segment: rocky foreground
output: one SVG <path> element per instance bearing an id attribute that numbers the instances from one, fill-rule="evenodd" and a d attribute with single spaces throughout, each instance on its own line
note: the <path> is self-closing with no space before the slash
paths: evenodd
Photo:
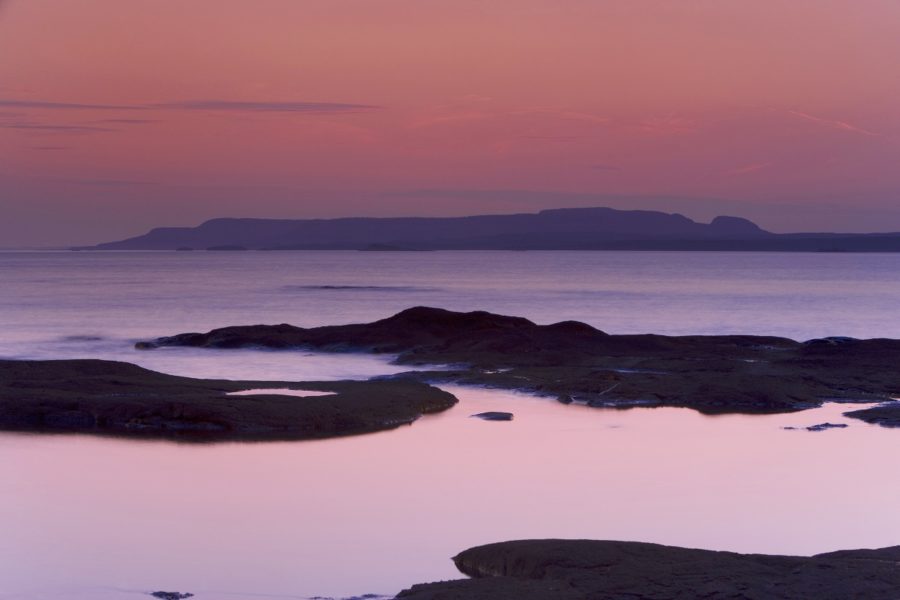
<path id="1" fill-rule="evenodd" d="M 452 382 L 506 388 L 553 396 L 564 402 L 580 402 L 599 407 L 666 406 L 689 407 L 705 413 L 771 413 L 796 411 L 819 406 L 825 401 L 856 403 L 885 402 L 881 406 L 849 412 L 849 416 L 885 426 L 900 426 L 900 403 L 891 400 L 900 394 L 900 340 L 880 339 L 825 338 L 801 342 L 779 337 L 737 335 L 707 336 L 611 335 L 580 322 L 571 321 L 539 326 L 526 319 L 481 312 L 463 313 L 418 306 L 373 323 L 304 328 L 284 324 L 227 327 L 204 333 L 185 333 L 136 344 L 139 349 L 173 346 L 221 348 L 263 347 L 273 349 L 299 349 L 334 352 L 349 351 L 396 354 L 396 363 L 419 366 L 441 364 L 459 366 L 452 370 L 421 371 L 413 375 L 428 382 Z"/>
<path id="2" fill-rule="evenodd" d="M 514 541 L 486 545 L 466 550 L 453 559 L 460 571 L 474 579 L 458 580 L 416 585 L 396 596 L 400 600 L 683 600 L 689 599 L 728 600 L 894 600 L 900 597 L 900 546 L 873 550 L 847 550 L 806 557 L 748 554 L 691 549 L 636 542 L 549 539 Z"/>
<path id="3" fill-rule="evenodd" d="M 208 380 L 173 376 L 155 372 L 127 363 L 97 360 L 22 361 L 0 360 L 0 429 L 42 432 L 76 432 L 176 439 L 184 441 L 259 440 L 289 440 L 318 438 L 380 431 L 410 423 L 423 414 L 445 410 L 458 402 L 453 395 L 415 380 L 395 379 L 378 381 L 298 382 Z M 268 394 L 233 396 L 228 393 L 256 388 L 287 388 L 334 393 L 326 396 L 304 397 Z"/>

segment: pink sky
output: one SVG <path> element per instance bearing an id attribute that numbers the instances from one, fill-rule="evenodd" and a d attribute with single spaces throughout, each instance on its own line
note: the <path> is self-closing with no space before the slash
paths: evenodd
<path id="1" fill-rule="evenodd" d="M 454 1 L 390 0 L 128 0 L 0 0 L 0 246 L 88 243 L 135 235 L 157 225 L 192 225 L 216 216 L 317 217 L 356 215 L 451 215 L 529 211 L 552 207 L 599 205 L 678 211 L 703 221 L 721 213 L 746 216 L 773 230 L 900 230 L 900 4 L 894 0 L 762 0 L 751 2 L 708 0 L 567 0 Z"/>

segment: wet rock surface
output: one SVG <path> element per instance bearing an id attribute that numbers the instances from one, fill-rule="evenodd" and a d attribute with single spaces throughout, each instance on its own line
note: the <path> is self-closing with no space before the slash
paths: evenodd
<path id="1" fill-rule="evenodd" d="M 873 550 L 848 550 L 806 557 L 733 553 L 692 549 L 635 542 L 549 539 L 512 541 L 486 545 L 464 551 L 453 559 L 460 571 L 474 579 L 416 585 L 398 594 L 399 600 L 620 600 L 625 598 L 643 600 L 681 600 L 686 598 L 761 600 L 847 600 L 884 600 L 900 597 L 900 546 Z"/>
<path id="2" fill-rule="evenodd" d="M 173 376 L 155 372 L 127 363 L 97 360 L 21 361 L 0 360 L 0 429 L 9 430 L 51 432 L 76 432 L 176 439 L 182 441 L 254 440 L 319 438 L 384 430 L 410 423 L 423 414 L 444 410 L 456 404 L 456 398 L 448 393 L 418 381 L 406 379 L 324 382 L 290 382 L 207 380 Z M 286 388 L 333 392 L 330 396 L 301 397 L 262 393 L 238 396 L 227 393 L 249 389 Z"/>
<path id="3" fill-rule="evenodd" d="M 480 385 L 525 391 L 597 407 L 674 406 L 689 407 L 705 413 L 768 413 L 791 412 L 820 406 L 824 400 L 865 403 L 887 400 L 900 393 L 900 341 L 889 339 L 860 340 L 836 337 L 800 342 L 778 337 L 736 335 L 708 336 L 609 335 L 586 324 L 571 321 L 539 326 L 526 319 L 478 311 L 463 313 L 418 306 L 374 323 L 305 328 L 285 324 L 228 327 L 204 333 L 186 333 L 138 343 L 137 348 L 148 349 L 164 346 L 227 348 L 259 347 L 278 349 L 302 349 L 333 352 L 350 351 L 397 354 L 396 363 L 411 365 L 457 365 L 459 369 L 424 371 L 408 374 L 426 381 Z M 849 414 L 888 426 L 898 422 L 893 408 Z"/>

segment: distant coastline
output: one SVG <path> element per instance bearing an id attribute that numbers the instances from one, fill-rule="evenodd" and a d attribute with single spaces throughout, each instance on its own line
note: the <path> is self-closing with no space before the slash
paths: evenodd
<path id="1" fill-rule="evenodd" d="M 75 247 L 71 250 L 198 250 L 221 251 L 256 250 L 353 250 L 376 251 L 474 250 L 586 250 L 609 251 L 753 251 L 841 253 L 846 252 L 900 252 L 900 233 L 849 234 L 845 233 L 772 233 L 741 217 L 720 216 L 707 223 L 699 223 L 681 215 L 654 211 L 624 210 L 599 207 L 543 210 L 537 213 L 436 218 L 354 218 L 289 220 L 234 218 L 212 219 L 196 227 L 168 227 L 156 228 L 141 236 L 89 246 Z"/>

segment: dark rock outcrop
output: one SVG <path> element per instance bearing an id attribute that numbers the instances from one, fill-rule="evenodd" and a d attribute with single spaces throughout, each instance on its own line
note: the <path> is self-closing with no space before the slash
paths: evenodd
<path id="1" fill-rule="evenodd" d="M 416 585 L 398 594 L 398 599 L 411 600 L 618 600 L 626 598 L 649 600 L 681 600 L 690 598 L 760 600 L 884 600 L 900 597 L 900 546 L 875 550 L 848 550 L 806 557 L 747 554 L 692 549 L 637 542 L 550 539 L 513 541 L 486 545 L 466 550 L 453 559 L 460 571 L 474 579 Z"/>
<path id="2" fill-rule="evenodd" d="M 127 363 L 97 360 L 25 361 L 0 360 L 0 429 L 47 432 L 74 432 L 166 438 L 188 441 L 304 439 L 356 434 L 388 429 L 410 423 L 423 414 L 445 410 L 457 402 L 451 394 L 412 379 L 323 382 L 288 382 L 207 380 L 173 376 L 155 372 Z M 227 395 L 232 392 L 261 388 L 286 388 L 334 392 L 326 397 L 300 397 L 261 393 L 255 395 Z"/>
<path id="3" fill-rule="evenodd" d="M 862 420 L 868 423 L 880 425 L 886 427 L 900 427 L 900 402 L 895 402 L 888 403 L 873 407 L 848 412 L 843 414 L 846 416 Z"/>
<path id="4" fill-rule="evenodd" d="M 149 594 L 152 596 L 159 599 L 164 600 L 182 600 L 195 596 L 191 593 L 172 592 L 160 591 L 156 591 Z"/>
<path id="5" fill-rule="evenodd" d="M 258 347 L 282 349 L 300 348 L 321 351 L 355 351 L 396 354 L 396 363 L 420 366 L 438 364 L 458 365 L 459 369 L 422 371 L 410 375 L 432 382 L 452 382 L 523 390 L 598 407 L 685 406 L 707 413 L 772 413 L 797 411 L 821 405 L 823 401 L 876 402 L 900 395 L 900 340 L 833 338 L 802 343 L 779 337 L 736 335 L 710 336 L 609 335 L 586 324 L 570 321 L 540 326 L 528 320 L 479 311 L 464 313 L 416 306 L 374 323 L 305 328 L 285 324 L 228 327 L 204 333 L 186 333 L 136 344 L 144 350 L 166 345 L 223 348 Z"/>

